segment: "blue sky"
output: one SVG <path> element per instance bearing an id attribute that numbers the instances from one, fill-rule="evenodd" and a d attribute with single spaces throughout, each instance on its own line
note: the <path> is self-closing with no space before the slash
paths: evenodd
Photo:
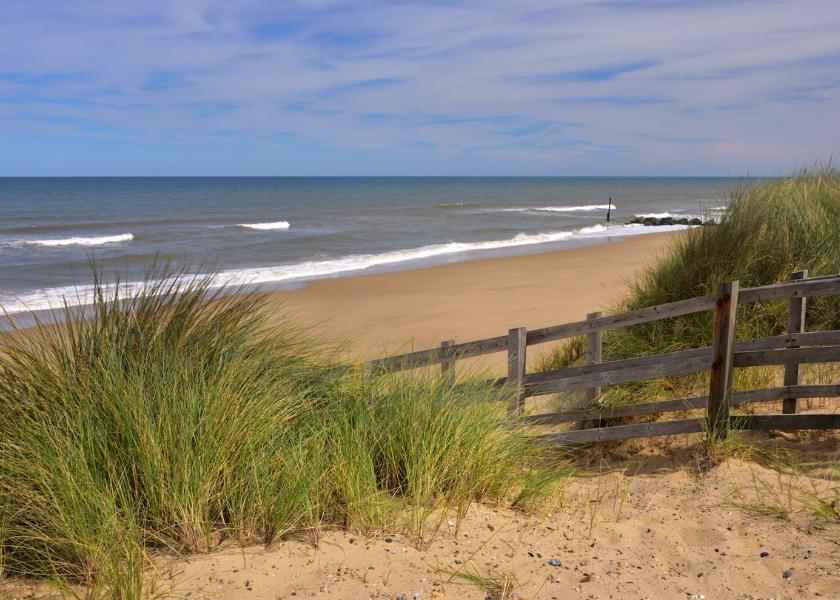
<path id="1" fill-rule="evenodd" d="M 0 176 L 59 175 L 704 175 L 779 174 L 836 152 L 840 136 L 840 2 L 615 1 L 583 2 L 516 0 L 381 2 L 223 0 L 61 1 L 3 0 L 0 4 Z"/>

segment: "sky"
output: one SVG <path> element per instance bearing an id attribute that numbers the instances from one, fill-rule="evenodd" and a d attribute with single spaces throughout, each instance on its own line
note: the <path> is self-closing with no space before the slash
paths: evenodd
<path id="1" fill-rule="evenodd" d="M 235 175 L 702 175 L 778 175 L 833 155 L 840 139 L 840 1 L 640 1 L 566 2 L 554 0 L 403 1 L 127 0 L 1 0 L 0 5 L 0 176 Z"/>

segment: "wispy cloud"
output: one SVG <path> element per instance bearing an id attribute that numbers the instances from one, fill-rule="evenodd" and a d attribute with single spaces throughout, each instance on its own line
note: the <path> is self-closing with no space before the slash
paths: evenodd
<path id="1" fill-rule="evenodd" d="M 235 173 L 436 174 L 676 174 L 777 171 L 834 152 L 840 128 L 836 115 L 840 86 L 840 4 L 831 1 L 585 2 L 475 0 L 406 2 L 322 0 L 276 2 L 272 0 L 93 1 L 4 0 L 0 12 L 0 175 L 64 173 L 85 163 L 78 155 L 64 160 L 55 150 L 75 139 L 85 151 L 91 173 L 102 165 L 127 173 L 152 173 L 176 143 L 175 167 L 187 172 Z M 100 159 L 116 145 L 126 150 L 123 167 Z"/>

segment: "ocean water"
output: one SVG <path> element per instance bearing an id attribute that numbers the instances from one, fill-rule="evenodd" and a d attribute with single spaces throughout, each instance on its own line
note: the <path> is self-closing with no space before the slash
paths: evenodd
<path id="1" fill-rule="evenodd" d="M 171 177 L 163 178 L 0 178 L 0 305 L 11 313 L 60 307 L 62 301 L 83 302 L 89 296 L 92 259 L 107 273 L 140 273 L 156 256 L 191 271 L 209 267 L 220 272 L 218 281 L 226 285 L 258 284 L 264 289 L 280 289 L 309 280 L 412 268 L 484 257 L 538 252 L 664 231 L 670 228 L 623 225 L 632 217 L 652 215 L 680 218 L 709 215 L 719 208 L 731 183 L 726 178 L 468 177 L 223 177 Z M 608 198 L 613 204 L 610 223 L 606 222 Z"/>

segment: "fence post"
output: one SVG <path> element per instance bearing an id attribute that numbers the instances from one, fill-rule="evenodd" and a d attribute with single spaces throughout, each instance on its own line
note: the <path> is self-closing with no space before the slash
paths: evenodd
<path id="1" fill-rule="evenodd" d="M 586 365 L 600 364 L 602 359 L 602 332 L 598 331 L 593 333 L 586 334 Z M 589 409 L 593 407 L 601 391 L 601 387 L 593 387 L 584 389 L 584 408 Z M 586 429 L 590 429 L 598 426 L 600 422 L 593 420 L 582 423 L 582 428 Z M 599 318 L 603 316 L 603 312 L 596 312 L 587 315 L 587 320 Z"/>
<path id="2" fill-rule="evenodd" d="M 788 334 L 795 334 L 804 332 L 805 328 L 806 304 L 806 297 L 800 298 L 792 298 L 788 300 L 788 326 L 787 330 Z M 803 368 L 801 364 L 785 364 L 784 386 L 801 385 Z M 783 400 L 783 414 L 795 414 L 800 412 L 800 400 L 795 398 Z M 808 279 L 808 270 L 803 270 L 791 274 L 789 278 L 791 281 Z M 791 349 L 799 345 L 790 345 Z"/>
<path id="3" fill-rule="evenodd" d="M 508 343 L 508 372 L 507 383 L 511 388 L 515 395 L 508 409 L 518 415 L 522 413 L 524 409 L 524 391 L 522 387 L 526 369 L 526 347 L 527 329 L 523 327 L 509 330 Z"/>
<path id="4" fill-rule="evenodd" d="M 732 382 L 735 326 L 738 302 L 739 283 L 738 280 L 718 285 L 717 292 L 712 359 L 708 408 L 708 432 L 707 443 L 726 437 L 729 423 L 730 409 L 730 399 Z"/>
<path id="5" fill-rule="evenodd" d="M 455 362 L 454 358 L 441 363 L 441 375 L 445 378 L 448 374 L 449 385 L 453 387 L 455 380 L 455 371 L 454 366 Z M 441 341 L 441 352 L 444 356 L 450 346 L 454 345 L 454 340 Z"/>

